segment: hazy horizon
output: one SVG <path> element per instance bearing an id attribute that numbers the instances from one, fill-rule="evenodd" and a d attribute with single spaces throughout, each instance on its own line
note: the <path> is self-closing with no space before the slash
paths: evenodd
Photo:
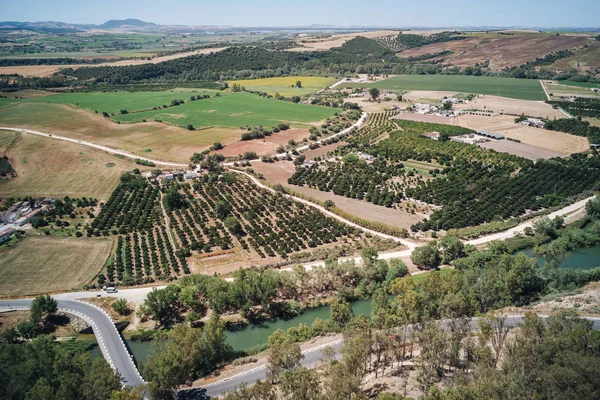
<path id="1" fill-rule="evenodd" d="M 127 1 L 107 0 L 101 3 L 84 4 L 75 0 L 58 0 L 50 3 L 44 0 L 0 0 L 1 20 L 30 22 L 43 21 L 54 21 L 77 24 L 101 24 L 109 20 L 118 20 L 132 18 L 163 25 L 196 25 L 250 27 L 280 27 L 322 25 L 345 27 L 353 26 L 372 27 L 467 27 L 476 26 L 509 27 L 515 26 L 538 28 L 552 27 L 595 28 L 599 26 L 600 2 L 589 0 L 575 0 L 567 4 L 554 0 L 539 2 L 526 2 L 514 0 L 506 0 L 497 4 L 485 4 L 472 0 L 457 0 L 453 2 L 434 0 L 424 3 L 416 3 L 403 0 L 381 0 L 374 5 L 356 0 L 331 0 L 327 1 L 303 0 L 174 0 L 169 3 L 137 0 Z"/>

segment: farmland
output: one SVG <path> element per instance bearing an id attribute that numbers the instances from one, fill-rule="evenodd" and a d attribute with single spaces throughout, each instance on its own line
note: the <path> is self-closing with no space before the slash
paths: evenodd
<path id="1" fill-rule="evenodd" d="M 121 172 L 135 168 L 133 161 L 119 159 L 99 150 L 79 146 L 75 144 L 26 134 L 21 134 L 19 138 L 6 154 L 17 174 L 16 178 L 0 184 L 0 197 L 41 196 L 71 197 L 88 196 L 106 199 L 117 185 Z M 0 142 L 5 144 L 5 139 L 11 139 L 15 136 L 14 132 L 0 131 Z"/>
<path id="2" fill-rule="evenodd" d="M 404 58 L 420 56 L 439 53 L 443 51 L 452 51 L 453 53 L 441 57 L 447 62 L 462 67 L 475 65 L 476 63 L 483 64 L 489 61 L 490 68 L 497 71 L 507 67 L 516 67 L 551 53 L 584 45 L 589 39 L 582 36 L 557 36 L 550 33 L 526 32 L 492 32 L 488 33 L 476 32 L 464 34 L 467 39 L 461 40 L 429 44 L 421 47 L 402 51 L 398 56 Z"/>
<path id="3" fill-rule="evenodd" d="M 111 250 L 112 240 L 106 239 L 94 239 L 43 237 L 27 237 L 15 245 L 0 251 L 0 296 L 13 296 L 54 292 L 59 291 L 67 291 L 73 288 L 79 288 L 84 284 L 91 282 L 96 275 L 101 269 Z"/>
<path id="4" fill-rule="evenodd" d="M 216 140 L 225 144 L 238 140 L 242 132 L 238 129 L 215 128 L 193 131 L 170 125 L 153 122 L 134 124 L 117 124 L 99 115 L 67 105 L 59 104 L 29 103 L 22 103 L 0 109 L 0 126 L 13 126 L 33 129 L 121 149 L 143 156 L 170 161 L 187 162 L 192 154 L 197 151 L 211 146 Z"/>
<path id="5" fill-rule="evenodd" d="M 590 169 L 596 169 L 595 160 L 575 159 L 539 161 L 531 168 L 532 162 L 518 156 L 486 150 L 472 145 L 447 141 L 436 141 L 421 137 L 422 132 L 436 131 L 450 135 L 461 134 L 471 130 L 452 125 L 444 125 L 396 119 L 395 123 L 402 131 L 389 133 L 389 138 L 377 141 L 366 150 L 374 157 L 370 165 L 359 159 L 354 152 L 377 139 L 377 135 L 358 136 L 356 141 L 341 151 L 342 159 L 321 161 L 315 165 L 297 168 L 295 173 L 289 178 L 288 183 L 312 188 L 390 208 L 402 207 L 411 210 L 415 199 L 436 207 L 428 219 L 412 226 L 413 231 L 457 228 L 487 222 L 496 217 L 504 219 L 521 215 L 527 210 L 536 210 L 554 204 L 562 198 L 567 198 L 597 185 L 599 175 L 590 173 Z M 509 195 L 518 200 L 511 204 L 497 201 L 499 197 Z M 481 191 L 475 187 L 480 184 L 484 185 L 487 191 Z M 517 149 L 529 155 L 532 149 Z M 415 167 L 417 173 L 424 174 L 422 179 L 415 175 Z M 423 165 L 426 161 L 426 170 L 419 171 Z M 488 169 L 488 165 L 494 165 L 493 172 Z M 540 135 L 545 135 L 545 130 L 538 130 Z M 537 182 L 536 187 L 526 182 Z"/>
<path id="6" fill-rule="evenodd" d="M 367 88 L 374 87 L 385 90 L 424 90 L 461 92 L 479 94 L 485 94 L 527 100 L 536 100 L 541 101 L 545 100 L 545 95 L 543 89 L 538 81 L 532 80 L 492 77 L 469 76 L 459 75 L 400 75 L 376 82 L 372 83 L 344 83 L 342 86 L 352 88 Z"/>
<path id="7" fill-rule="evenodd" d="M 122 122 L 138 122 L 144 120 L 160 120 L 183 127 L 192 124 L 196 127 L 223 127 L 234 128 L 247 125 L 268 127 L 282 123 L 287 123 L 296 127 L 307 127 L 314 123 L 332 116 L 336 111 L 335 109 L 294 103 L 271 99 L 248 93 L 234 93 L 230 95 L 195 101 L 172 108 L 115 116 L 114 120 Z"/>
<path id="8" fill-rule="evenodd" d="M 68 104 L 94 112 L 100 113 L 105 112 L 111 114 L 118 113 L 122 110 L 134 111 L 151 109 L 154 107 L 161 107 L 165 105 L 170 105 L 173 100 L 181 100 L 188 101 L 190 95 L 214 95 L 215 91 L 200 90 L 189 92 L 168 91 L 162 92 L 106 92 L 72 93 L 58 94 L 34 99 L 29 101 L 37 103 Z"/>
<path id="9" fill-rule="evenodd" d="M 118 235 L 116 250 L 106 270 L 106 276 L 109 281 L 120 281 L 130 284 L 159 280 L 190 273 L 187 258 L 200 255 L 209 263 L 211 257 L 219 257 L 242 250 L 255 263 L 280 262 L 292 254 L 328 246 L 342 242 L 352 244 L 363 237 L 356 231 L 301 204 L 258 188 L 245 179 L 227 173 L 219 182 L 172 183 L 163 188 L 168 226 L 164 221 L 160 203 L 162 196 L 159 187 L 138 176 L 126 175 L 100 213 L 87 230 L 88 236 L 99 236 Z"/>
<path id="10" fill-rule="evenodd" d="M 285 97 L 300 96 L 313 93 L 327 87 L 336 82 L 335 78 L 299 76 L 292 76 L 290 77 L 280 77 L 274 78 L 256 79 L 229 81 L 228 85 L 238 84 L 245 87 L 247 90 L 265 92 L 275 96 L 276 92 Z M 301 81 L 301 88 L 294 87 L 297 81 Z"/>

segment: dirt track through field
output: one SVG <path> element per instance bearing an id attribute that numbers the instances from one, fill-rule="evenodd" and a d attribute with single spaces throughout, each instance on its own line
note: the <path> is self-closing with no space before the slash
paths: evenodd
<path id="1" fill-rule="evenodd" d="M 0 127 L 0 130 L 4 130 L 13 131 L 31 134 L 45 137 L 58 140 L 61 140 L 94 148 L 108 152 L 108 153 L 115 154 L 134 159 L 139 159 L 152 162 L 157 165 L 185 167 L 189 166 L 186 164 L 173 163 L 155 160 L 148 158 L 139 156 L 119 150 L 85 141 L 78 140 L 46 133 L 34 130 L 10 127 Z"/>

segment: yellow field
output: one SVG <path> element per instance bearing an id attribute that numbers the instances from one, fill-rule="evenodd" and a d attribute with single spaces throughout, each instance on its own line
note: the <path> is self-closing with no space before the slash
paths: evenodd
<path id="1" fill-rule="evenodd" d="M 117 185 L 122 172 L 138 167 L 132 160 L 124 159 L 119 159 L 103 151 L 82 146 L 72 143 L 22 133 L 14 145 L 8 150 L 7 155 L 17 173 L 17 177 L 8 181 L 0 184 L 0 197 L 44 196 L 59 197 L 67 196 L 76 197 L 86 196 L 106 200 Z M 15 136 L 15 132 L 0 131 L 0 142 L 4 143 Z"/>
<path id="2" fill-rule="evenodd" d="M 181 162 L 185 163 L 194 152 L 199 152 L 218 141 L 225 144 L 239 140 L 242 132 L 238 129 L 214 128 L 203 130 L 189 131 L 183 128 L 155 122 L 128 124 L 117 124 L 97 114 L 68 105 L 60 104 L 34 103 L 20 103 L 0 109 L 0 126 L 27 128 L 68 137 L 92 142 L 103 145 L 122 149 L 131 153 L 158 160 Z"/>
<path id="3" fill-rule="evenodd" d="M 286 97 L 299 96 L 313 93 L 327 87 L 335 82 L 336 78 L 297 76 L 295 77 L 282 77 L 244 80 L 228 81 L 230 87 L 235 83 L 242 85 L 248 90 L 265 92 L 272 95 L 278 93 Z M 299 79 L 302 84 L 301 88 L 292 87 Z"/>
<path id="4" fill-rule="evenodd" d="M 68 238 L 61 238 L 49 236 L 27 237 L 12 247 L 0 251 L 0 296 L 7 296 L 30 295 L 69 290 L 73 288 L 80 288 L 83 284 L 91 282 L 102 268 L 109 255 L 112 245 L 112 240 L 106 239 Z"/>

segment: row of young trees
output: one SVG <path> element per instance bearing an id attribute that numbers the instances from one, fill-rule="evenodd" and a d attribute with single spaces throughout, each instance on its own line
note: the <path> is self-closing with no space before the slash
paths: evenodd
<path id="1" fill-rule="evenodd" d="M 181 246 L 196 251 L 210 252 L 213 246 L 218 245 L 224 250 L 238 244 L 245 250 L 253 251 L 262 258 L 279 256 L 284 258 L 293 253 L 346 239 L 351 239 L 357 236 L 357 232 L 313 209 L 308 208 L 279 194 L 275 194 L 257 187 L 244 178 L 239 178 L 230 173 L 225 173 L 219 181 L 195 181 L 190 191 L 190 184 L 178 184 L 177 188 L 186 200 L 178 209 L 169 211 L 169 215 Z"/>

